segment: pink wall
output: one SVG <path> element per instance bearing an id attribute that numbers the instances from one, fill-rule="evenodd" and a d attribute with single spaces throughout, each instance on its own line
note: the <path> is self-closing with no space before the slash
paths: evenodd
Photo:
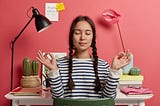
<path id="1" fill-rule="evenodd" d="M 0 3 L 1 22 L 0 35 L 0 52 L 1 50 L 0 59 L 1 74 L 0 81 L 0 106 L 9 106 L 9 100 L 4 99 L 4 95 L 10 91 L 10 76 L 11 54 L 11 50 L 9 44 L 11 40 L 15 37 L 24 26 L 29 19 L 26 14 L 28 9 L 32 6 L 36 6 L 43 15 L 44 13 L 45 2 L 64 2 L 66 10 L 59 13 L 60 22 L 53 22 L 53 25 L 47 30 L 41 33 L 37 33 L 34 26 L 34 21 L 30 24 L 16 43 L 15 48 L 14 81 L 14 87 L 18 86 L 22 73 L 22 59 L 25 57 L 30 57 L 35 60 L 36 54 L 39 49 L 43 51 L 66 52 L 68 51 L 68 33 L 70 24 L 73 18 L 79 15 L 87 15 L 91 17 L 95 22 L 97 29 L 97 43 L 98 53 L 100 57 L 106 59 L 110 64 L 112 58 L 117 52 L 122 51 L 122 47 L 121 47 L 117 28 L 114 24 L 112 27 L 107 27 L 104 23 L 101 18 L 101 14 L 103 10 L 111 8 L 115 10 L 121 14 L 120 23 L 122 34 L 126 48 L 130 50 L 134 55 L 134 66 L 140 67 L 142 74 L 144 77 L 144 87 L 150 87 L 154 92 L 154 97 L 151 99 L 146 101 L 147 106 L 157 106 L 160 104 L 159 97 L 160 99 L 159 80 L 159 70 L 160 48 L 159 43 L 160 35 L 159 37 L 160 31 L 159 27 L 160 25 L 160 6 L 159 8 L 160 0 L 1 0 Z"/>

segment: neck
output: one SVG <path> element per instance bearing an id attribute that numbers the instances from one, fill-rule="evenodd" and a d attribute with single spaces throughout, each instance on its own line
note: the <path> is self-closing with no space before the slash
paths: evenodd
<path id="1" fill-rule="evenodd" d="M 86 52 L 80 52 L 82 53 L 77 52 L 79 53 L 75 52 L 73 56 L 74 58 L 78 58 L 82 59 L 91 58 L 91 56 L 89 52 L 88 51 Z"/>

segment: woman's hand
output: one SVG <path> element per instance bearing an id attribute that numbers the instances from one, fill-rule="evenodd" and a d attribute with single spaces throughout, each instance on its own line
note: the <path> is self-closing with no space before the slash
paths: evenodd
<path id="1" fill-rule="evenodd" d="M 55 59 L 53 54 L 49 53 L 45 53 L 43 56 L 43 54 L 39 49 L 38 54 L 37 52 L 38 57 L 35 57 L 43 64 L 50 70 L 58 70 L 57 63 L 56 64 L 56 59 Z M 48 54 L 51 58 L 51 59 L 48 58 Z"/>
<path id="2" fill-rule="evenodd" d="M 121 52 L 116 55 L 113 60 L 111 65 L 111 69 L 116 70 L 118 70 L 124 66 L 128 64 L 129 64 L 130 60 L 130 52 L 128 51 L 124 52 Z"/>

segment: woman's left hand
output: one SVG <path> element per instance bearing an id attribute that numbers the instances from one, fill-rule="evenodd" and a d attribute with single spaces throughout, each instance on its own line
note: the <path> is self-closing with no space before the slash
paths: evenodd
<path id="1" fill-rule="evenodd" d="M 111 69 L 116 70 L 118 70 L 124 66 L 128 64 L 129 64 L 130 60 L 130 52 L 128 51 L 124 52 L 121 52 L 116 55 L 113 60 L 111 65 Z"/>

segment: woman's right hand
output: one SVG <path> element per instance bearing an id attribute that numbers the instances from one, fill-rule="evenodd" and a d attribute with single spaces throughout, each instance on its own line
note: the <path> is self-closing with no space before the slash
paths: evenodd
<path id="1" fill-rule="evenodd" d="M 42 51 L 39 50 L 37 54 L 39 56 L 35 57 L 44 65 L 50 70 L 58 70 L 57 63 L 55 58 L 53 54 L 49 53 L 46 53 L 43 55 Z M 48 57 L 49 55 L 51 58 L 50 60 Z"/>

